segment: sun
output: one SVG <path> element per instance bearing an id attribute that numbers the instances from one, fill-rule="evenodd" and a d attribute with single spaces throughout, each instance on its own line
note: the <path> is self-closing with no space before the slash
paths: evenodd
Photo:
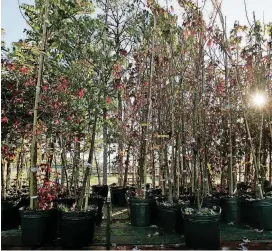
<path id="1" fill-rule="evenodd" d="M 255 105 L 260 107 L 264 105 L 266 101 L 266 99 L 264 95 L 259 93 L 258 93 L 254 95 L 253 96 L 253 102 Z"/>

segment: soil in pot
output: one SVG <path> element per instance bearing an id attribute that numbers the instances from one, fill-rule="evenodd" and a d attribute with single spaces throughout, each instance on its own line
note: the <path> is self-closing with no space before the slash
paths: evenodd
<path id="1" fill-rule="evenodd" d="M 131 198 L 129 202 L 130 210 L 131 225 L 139 227 L 148 226 L 150 225 L 151 205 L 153 200 L 151 199 L 143 199 Z"/>
<path id="2" fill-rule="evenodd" d="M 111 187 L 111 200 L 113 205 L 118 206 L 126 206 L 126 191 L 128 190 L 127 188 L 117 187 Z"/>
<path id="3" fill-rule="evenodd" d="M 108 194 L 108 185 L 93 185 L 92 188 L 93 193 L 104 197 L 106 198 Z"/>
<path id="4" fill-rule="evenodd" d="M 241 223 L 240 214 L 239 197 L 225 197 L 221 199 L 222 215 L 221 217 L 223 222 L 230 223 L 228 222 Z"/>
<path id="5" fill-rule="evenodd" d="M 20 224 L 20 215 L 18 206 L 18 201 L 11 200 L 7 200 L 5 201 L 1 201 L 1 230 L 3 231 L 15 228 L 19 226 Z"/>
<path id="6" fill-rule="evenodd" d="M 268 230 L 272 230 L 272 198 L 266 198 L 262 200 L 247 200 L 248 215 L 250 220 L 249 223 L 252 227 L 259 229 Z"/>
<path id="7" fill-rule="evenodd" d="M 186 246 L 189 249 L 209 249 L 216 250 L 220 248 L 220 224 L 221 208 L 217 206 L 212 207 L 214 208 L 203 208 L 200 212 L 195 208 L 182 208 L 181 210 L 184 223 L 184 234 Z"/>
<path id="8" fill-rule="evenodd" d="M 95 219 L 97 212 L 97 206 L 93 206 L 89 211 L 67 212 L 62 212 L 62 245 L 66 248 L 80 248 L 89 245 L 93 243 L 94 232 L 95 228 Z"/>
<path id="9" fill-rule="evenodd" d="M 20 209 L 21 221 L 22 241 L 23 245 L 34 247 L 42 245 L 46 243 L 52 243 L 56 237 L 57 221 L 57 216 L 55 208 L 50 210 L 32 211 L 25 210 L 22 208 Z"/>

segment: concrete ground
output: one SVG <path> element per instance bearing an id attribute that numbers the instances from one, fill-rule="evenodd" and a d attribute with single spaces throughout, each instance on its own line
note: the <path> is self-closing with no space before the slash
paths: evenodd
<path id="1" fill-rule="evenodd" d="M 124 207 L 120 208 L 114 207 L 112 210 L 111 235 L 110 242 L 111 250 L 182 250 L 186 250 L 184 238 L 181 234 L 177 234 L 168 235 L 163 233 L 161 229 L 156 226 L 144 227 L 137 227 L 131 226 L 128 216 L 127 208 Z M 233 225 L 225 224 L 221 224 L 221 250 L 272 250 L 272 231 L 264 231 L 253 229 L 248 226 L 243 228 Z M 23 247 L 21 243 L 21 230 L 19 228 L 1 232 L 1 246 L 3 250 L 32 249 L 29 247 Z M 95 232 L 94 243 L 92 246 L 84 248 L 82 249 L 95 250 L 105 250 L 107 241 L 106 238 L 106 220 L 104 220 L 101 226 L 96 228 Z M 37 248 L 43 250 L 53 250 L 62 249 L 58 241 L 57 241 L 51 245 Z"/>

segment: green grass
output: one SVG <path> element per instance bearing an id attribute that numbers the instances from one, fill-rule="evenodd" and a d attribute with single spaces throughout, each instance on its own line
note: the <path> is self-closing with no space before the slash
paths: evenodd
<path id="1" fill-rule="evenodd" d="M 108 175 L 107 180 L 107 184 L 109 185 L 113 183 L 117 183 L 118 181 L 118 179 L 116 175 Z M 96 176 L 92 176 L 90 180 L 92 186 L 93 185 L 97 185 L 98 183 L 98 177 Z M 101 175 L 100 179 L 101 181 L 101 185 L 103 182 L 103 178 Z"/>

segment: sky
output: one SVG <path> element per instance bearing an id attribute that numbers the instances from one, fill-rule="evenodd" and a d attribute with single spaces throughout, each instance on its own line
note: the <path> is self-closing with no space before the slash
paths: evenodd
<path id="1" fill-rule="evenodd" d="M 5 28 L 5 34 L 2 38 L 5 42 L 8 47 L 10 47 L 12 43 L 25 38 L 23 30 L 29 27 L 19 11 L 19 7 L 18 0 L 1 0 L 1 28 Z M 232 28 L 235 21 L 238 20 L 241 25 L 246 25 L 248 24 L 245 12 L 244 4 L 244 0 L 223 0 L 222 11 L 223 9 L 223 15 L 227 17 L 227 25 L 230 30 Z M 263 20 L 264 17 L 265 22 L 272 21 L 272 0 L 245 0 L 247 5 L 247 9 L 250 21 L 252 18 L 252 14 L 255 10 L 255 15 L 257 20 Z M 159 0 L 160 3 L 163 4 L 168 1 L 168 5 L 174 7 L 174 9 L 178 9 L 177 0 Z M 206 7 L 206 13 L 212 11 L 210 0 L 208 0 L 208 3 Z M 19 0 L 19 3 L 29 3 L 33 2 L 33 0 Z M 198 0 L 200 3 L 204 0 Z"/>

